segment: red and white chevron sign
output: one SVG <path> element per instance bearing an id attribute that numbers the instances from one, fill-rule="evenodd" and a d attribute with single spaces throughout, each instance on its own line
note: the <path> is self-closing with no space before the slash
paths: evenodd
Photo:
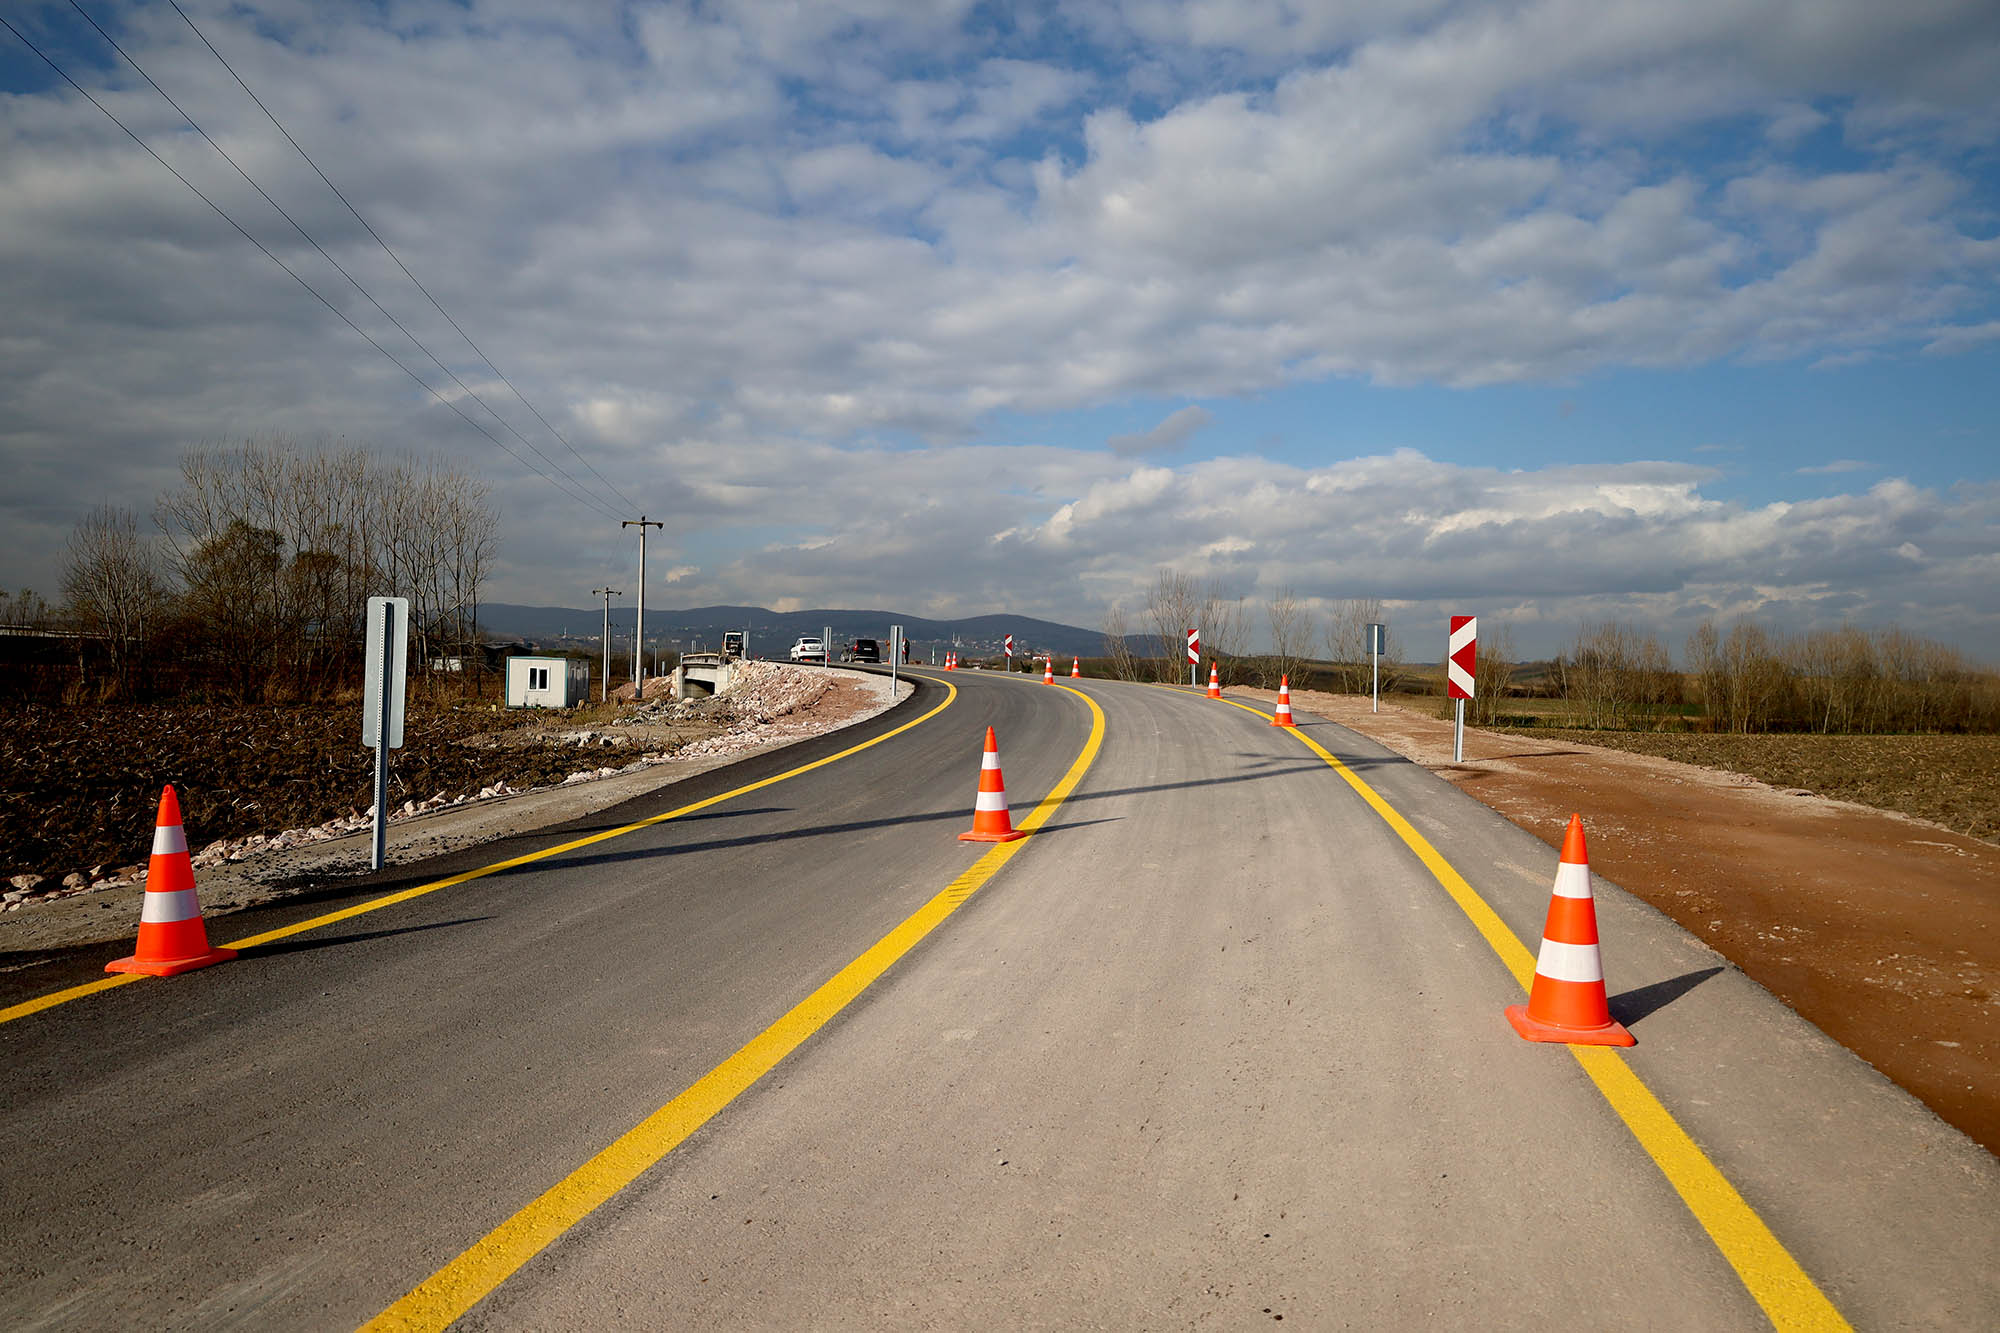
<path id="1" fill-rule="evenodd" d="M 1200 658 L 1200 645 L 1198 629 L 1190 629 L 1187 633 L 1187 661 L 1191 663 L 1198 663 Z"/>
<path id="2" fill-rule="evenodd" d="M 1448 697 L 1455 699 L 1469 699 L 1475 696 L 1476 616 L 1454 616 L 1450 618 L 1449 649 L 1447 668 Z"/>
<path id="3" fill-rule="evenodd" d="M 1011 657 L 1014 651 L 1014 638 L 1011 633 L 1005 636 L 1004 651 L 1006 656 Z"/>

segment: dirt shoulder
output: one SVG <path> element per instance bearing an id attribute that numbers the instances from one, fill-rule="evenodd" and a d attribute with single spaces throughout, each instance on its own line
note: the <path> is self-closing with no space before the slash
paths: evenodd
<path id="1" fill-rule="evenodd" d="M 1427 767 L 1555 848 L 1572 811 L 1585 817 L 1594 871 L 1675 919 L 1787 1003 L 1993 1152 L 2000 1148 L 2000 846 L 1911 817 L 1768 785 L 1740 774 L 1568 741 L 1467 729 L 1464 765 L 1451 763 L 1451 723 L 1387 704 L 1375 715 L 1364 697 L 1294 691 L 1294 707 L 1336 721 Z"/>
<path id="2" fill-rule="evenodd" d="M 751 662 L 731 694 L 686 708 L 664 700 L 610 709 L 582 724 L 570 713 L 511 719 L 505 730 L 461 736 L 453 742 L 480 758 L 466 792 L 445 792 L 392 807 L 384 855 L 389 865 L 407 864 L 574 820 L 764 751 L 858 723 L 887 710 L 912 690 L 907 680 L 893 697 L 887 676 L 836 669 Z M 212 840 L 182 800 L 205 917 L 218 917 L 368 872 L 373 826 L 364 813 L 343 814 L 321 824 L 263 831 Z M 11 892 L 0 920 L 0 970 L 19 971 L 57 958 L 64 949 L 130 938 L 137 925 L 144 882 L 137 864 L 68 890 L 51 878 L 29 893 Z M 54 803 L 68 798 L 53 785 L 23 795 Z M 150 810 L 144 828 L 125 841 L 150 846 Z"/>

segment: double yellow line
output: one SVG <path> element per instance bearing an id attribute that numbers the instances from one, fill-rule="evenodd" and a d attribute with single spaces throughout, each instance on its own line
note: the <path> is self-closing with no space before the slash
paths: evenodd
<path id="1" fill-rule="evenodd" d="M 1595 1086 L 1665 1176 L 1775 1327 L 1781 1330 L 1848 1330 L 1850 1326 L 1760 1217 L 1620 1055 L 1609 1047 L 1567 1046 Z M 1425 837 L 1352 770 L 1302 730 L 1290 729 L 1289 733 L 1327 763 L 1393 831 L 1441 885 L 1524 990 L 1532 985 L 1537 961 L 1499 916 Z M 1272 716 L 1250 704 L 1224 699 L 1233 706 L 1263 718 Z"/>

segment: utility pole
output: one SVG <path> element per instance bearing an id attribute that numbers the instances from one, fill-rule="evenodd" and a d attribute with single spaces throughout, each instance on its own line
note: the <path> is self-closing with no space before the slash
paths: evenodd
<path id="1" fill-rule="evenodd" d="M 640 551 L 639 580 L 636 605 L 635 648 L 634 674 L 635 680 L 635 700 L 643 703 L 644 672 L 643 644 L 643 627 L 646 583 L 645 572 L 646 548 L 646 531 L 647 527 L 664 528 L 661 521 L 648 521 L 642 513 L 641 520 L 623 520 L 620 528 L 640 527 Z"/>
<path id="2" fill-rule="evenodd" d="M 611 597 L 624 594 L 618 590 L 607 588 L 592 588 L 592 594 L 604 596 L 605 606 L 603 625 L 603 666 L 600 693 L 600 702 L 608 700 L 608 683 L 610 667 L 610 643 L 609 614 Z"/>

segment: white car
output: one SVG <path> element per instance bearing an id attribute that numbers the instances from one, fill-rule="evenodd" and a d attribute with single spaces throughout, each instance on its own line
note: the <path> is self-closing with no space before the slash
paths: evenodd
<path id="1" fill-rule="evenodd" d="M 800 637 L 790 649 L 790 661 L 795 662 L 815 661 L 822 663 L 827 661 L 825 644 L 820 637 Z"/>

